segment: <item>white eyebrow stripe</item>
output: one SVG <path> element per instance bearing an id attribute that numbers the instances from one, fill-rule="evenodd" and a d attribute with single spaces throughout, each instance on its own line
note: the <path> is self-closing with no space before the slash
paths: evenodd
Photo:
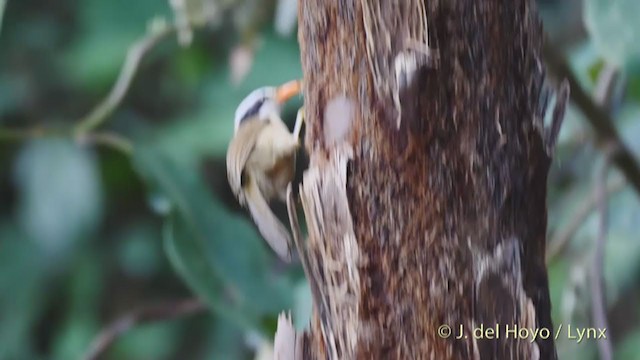
<path id="1" fill-rule="evenodd" d="M 238 127 L 240 123 L 245 117 L 246 114 L 262 99 L 275 97 L 275 88 L 271 87 L 263 87 L 255 90 L 245 97 L 238 106 L 235 113 L 234 124 L 234 133 L 237 132 Z"/>

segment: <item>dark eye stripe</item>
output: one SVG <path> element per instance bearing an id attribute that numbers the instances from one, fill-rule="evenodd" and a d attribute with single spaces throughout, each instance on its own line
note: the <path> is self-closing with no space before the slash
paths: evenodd
<path id="1" fill-rule="evenodd" d="M 241 123 L 247 119 L 252 117 L 258 114 L 261 108 L 265 101 L 265 99 L 261 99 L 255 103 L 244 115 L 241 119 L 240 122 Z"/>

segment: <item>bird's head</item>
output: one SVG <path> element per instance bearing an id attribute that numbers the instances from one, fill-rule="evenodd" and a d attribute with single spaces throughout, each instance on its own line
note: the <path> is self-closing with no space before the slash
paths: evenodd
<path id="1" fill-rule="evenodd" d="M 247 121 L 259 120 L 264 121 L 269 120 L 271 115 L 275 114 L 279 116 L 281 106 L 288 100 L 301 92 L 301 84 L 299 80 L 294 80 L 277 87 L 262 87 L 255 90 L 245 97 L 239 105 L 236 110 L 234 122 L 234 133 L 237 132 L 241 123 Z"/>

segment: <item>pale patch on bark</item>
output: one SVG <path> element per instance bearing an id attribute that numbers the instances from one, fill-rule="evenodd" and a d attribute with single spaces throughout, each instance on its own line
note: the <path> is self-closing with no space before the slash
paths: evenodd
<path id="1" fill-rule="evenodd" d="M 291 314 L 285 314 L 284 312 L 279 315 L 278 319 L 277 328 L 274 340 L 274 353 L 273 360 L 302 360 L 303 358 L 304 334 L 296 331 L 292 322 Z"/>
<path id="2" fill-rule="evenodd" d="M 511 294 L 510 298 L 514 300 L 514 308 L 517 310 L 513 317 L 514 324 L 497 324 L 502 327 L 506 325 L 512 326 L 516 325 L 520 328 L 527 328 L 532 332 L 538 329 L 535 308 L 531 300 L 527 295 L 523 286 L 521 267 L 521 254 L 520 247 L 521 241 L 516 238 L 510 238 L 501 242 L 493 249 L 493 253 L 487 253 L 477 252 L 478 254 L 474 259 L 475 281 L 476 293 L 479 293 L 479 288 L 484 285 L 483 281 L 491 276 L 499 276 L 503 288 Z M 538 359 L 540 352 L 537 343 L 531 339 L 520 339 L 516 345 L 520 350 L 515 353 L 520 354 L 525 353 L 530 355 L 526 359 Z M 477 339 L 473 338 L 473 343 L 474 349 L 478 347 L 477 343 Z"/>
<path id="3" fill-rule="evenodd" d="M 306 171 L 300 192 L 300 196 L 308 227 L 309 234 L 308 251 L 314 256 L 309 256 L 309 280 L 318 290 L 319 299 L 314 299 L 319 314 L 322 334 L 329 359 L 346 359 L 355 358 L 357 345 L 360 340 L 358 336 L 362 333 L 358 307 L 361 284 L 358 270 L 364 261 L 355 237 L 346 189 L 346 177 L 347 163 L 352 156 L 352 149 L 344 144 L 333 149 L 328 160 L 313 160 L 310 168 Z M 322 258 L 322 263 L 317 262 Z"/>
<path id="4" fill-rule="evenodd" d="M 327 103 L 324 114 L 323 129 L 325 145 L 330 148 L 336 144 L 345 142 L 352 129 L 354 120 L 355 110 L 354 102 L 345 96 L 337 96 Z"/>
<path id="5" fill-rule="evenodd" d="M 395 110 L 397 127 L 399 128 L 402 116 L 400 91 L 411 84 L 417 70 L 422 66 L 432 64 L 435 59 L 434 52 L 429 48 L 427 14 L 424 0 L 407 0 L 400 2 L 391 2 L 384 6 L 380 1 L 361 0 L 362 12 L 366 44 L 367 58 L 377 94 L 383 99 L 391 97 Z M 397 18 L 388 18 L 387 14 L 398 14 Z"/>

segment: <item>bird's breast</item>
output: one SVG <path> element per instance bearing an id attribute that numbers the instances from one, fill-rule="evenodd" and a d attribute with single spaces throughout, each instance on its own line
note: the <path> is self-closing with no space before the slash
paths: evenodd
<path id="1" fill-rule="evenodd" d="M 252 175 L 255 179 L 262 193 L 267 200 L 277 197 L 284 200 L 288 183 L 292 181 L 295 170 L 295 155 L 297 148 L 297 142 L 289 132 L 285 125 L 281 123 L 279 124 L 271 124 L 265 128 L 256 140 L 255 147 L 249 159 L 247 168 L 254 169 Z"/>

